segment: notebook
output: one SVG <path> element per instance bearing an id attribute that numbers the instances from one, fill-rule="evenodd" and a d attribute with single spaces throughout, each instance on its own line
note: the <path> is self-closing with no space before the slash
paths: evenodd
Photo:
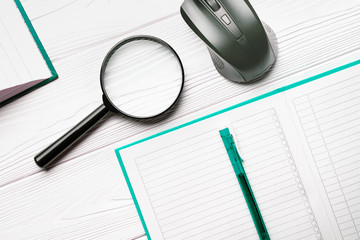
<path id="1" fill-rule="evenodd" d="M 260 239 L 255 226 L 219 131 L 227 127 L 232 135 L 256 201 L 271 239 L 360 239 L 360 64 L 359 60 L 257 97 L 119 148 L 115 151 L 148 239 Z"/>
<path id="2" fill-rule="evenodd" d="M 51 62 L 19 0 L 2 0 L 0 3 L 0 106 L 1 106 L 16 98 L 57 78 L 57 74 Z"/>

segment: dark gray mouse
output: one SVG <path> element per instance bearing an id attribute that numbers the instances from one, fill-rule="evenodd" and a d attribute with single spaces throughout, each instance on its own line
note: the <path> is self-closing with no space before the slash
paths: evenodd
<path id="1" fill-rule="evenodd" d="M 216 68 L 221 75 L 230 80 L 237 82 L 248 82 L 257 78 L 263 74 L 274 64 L 277 54 L 277 43 L 275 34 L 269 26 L 261 22 L 251 5 L 247 0 L 185 0 L 180 9 L 182 17 L 192 30 L 207 44 L 211 57 Z"/>

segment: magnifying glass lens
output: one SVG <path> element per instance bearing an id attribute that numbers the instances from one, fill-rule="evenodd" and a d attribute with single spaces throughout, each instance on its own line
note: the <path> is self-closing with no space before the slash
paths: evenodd
<path id="1" fill-rule="evenodd" d="M 155 116 L 167 110 L 175 102 L 179 95 L 182 88 L 183 80 L 183 74 L 181 65 L 177 56 L 169 47 L 154 41 L 146 39 L 139 39 L 130 41 L 109 53 L 107 61 L 103 67 L 102 84 L 104 93 L 109 102 L 120 112 L 131 117 L 142 118 L 147 118 Z"/>

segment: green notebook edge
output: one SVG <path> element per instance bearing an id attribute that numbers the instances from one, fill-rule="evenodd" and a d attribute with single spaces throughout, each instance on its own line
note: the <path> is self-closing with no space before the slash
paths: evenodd
<path id="1" fill-rule="evenodd" d="M 152 139 L 177 130 L 196 123 L 221 114 L 240 107 L 260 100 L 271 96 L 291 89 L 330 75 L 352 67 L 360 64 L 360 59 L 357 60 L 324 72 L 305 79 L 299 81 L 276 89 L 266 93 L 250 99 L 231 106 L 217 111 L 204 116 L 182 124 L 174 127 L 152 135 L 148 137 L 141 139 L 125 145 L 114 150 L 116 155 L 125 179 L 130 192 L 137 211 L 144 229 L 146 235 L 149 240 L 151 239 L 144 217 L 142 213 L 128 175 L 126 171 L 125 166 L 122 159 L 119 151 Z"/>
<path id="2" fill-rule="evenodd" d="M 55 69 L 48 55 L 37 34 L 33 26 L 22 5 L 20 1 L 21 0 L 14 0 L 14 1 L 24 20 L 24 21 L 28 28 L 40 52 L 48 67 L 50 71 L 52 76 L 37 84 L 11 97 L 1 102 L 0 103 L 0 107 L 1 107 L 28 93 L 54 80 L 58 78 L 58 74 Z"/>

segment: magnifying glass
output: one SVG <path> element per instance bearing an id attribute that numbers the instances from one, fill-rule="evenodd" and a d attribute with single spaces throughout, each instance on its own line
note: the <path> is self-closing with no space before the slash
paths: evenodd
<path id="1" fill-rule="evenodd" d="M 118 113 L 137 119 L 148 119 L 159 115 L 165 112 L 174 105 L 179 97 L 184 85 L 184 73 L 183 66 L 179 57 L 173 48 L 161 39 L 152 36 L 140 35 L 128 38 L 118 43 L 108 52 L 103 61 L 100 73 L 100 81 L 103 94 L 103 104 L 101 105 L 73 128 L 37 155 L 34 158 L 37 165 L 42 168 L 47 166 L 56 159 L 67 149 L 104 117 L 111 112 Z"/>

